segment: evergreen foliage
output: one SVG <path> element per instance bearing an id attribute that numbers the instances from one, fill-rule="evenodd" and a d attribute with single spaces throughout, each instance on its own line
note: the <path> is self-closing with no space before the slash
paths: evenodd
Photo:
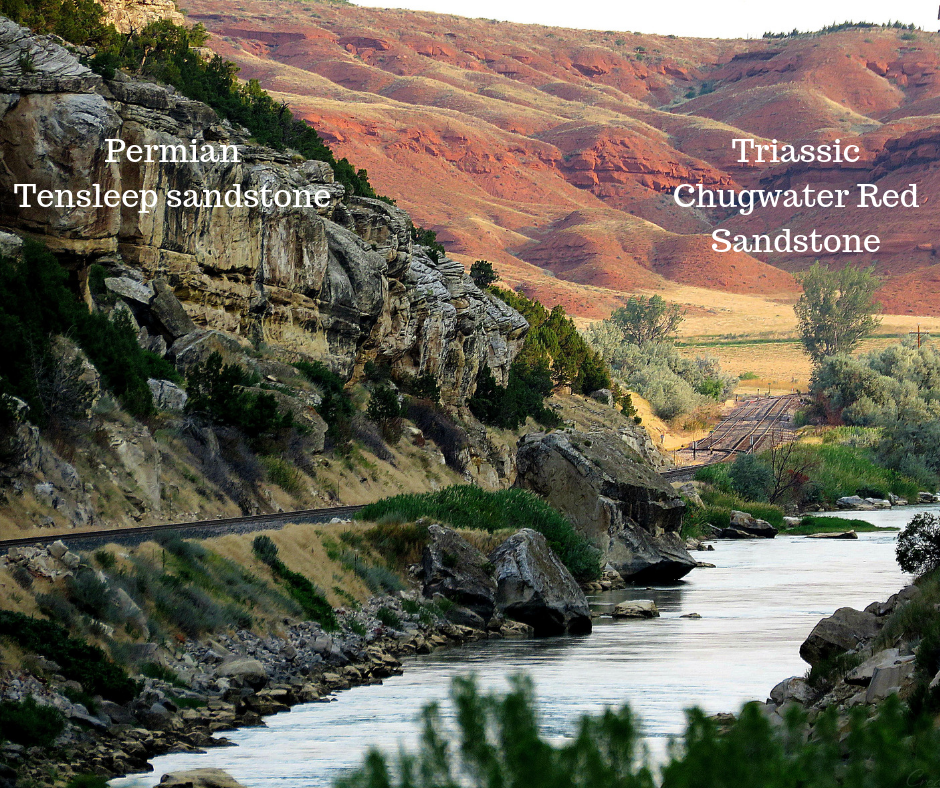
<path id="1" fill-rule="evenodd" d="M 134 416 L 143 416 L 153 412 L 153 401 L 147 382 L 149 377 L 179 380 L 178 375 L 172 365 L 154 354 L 139 348 L 135 331 L 126 315 L 119 312 L 112 321 L 103 313 L 91 313 L 85 304 L 67 287 L 67 274 L 51 253 L 38 243 L 26 240 L 22 260 L 0 258 L 0 332 L 5 336 L 0 352 L 0 395 L 18 396 L 30 406 L 30 417 L 43 425 L 47 408 L 42 396 L 41 387 L 43 378 L 49 375 L 55 363 L 51 353 L 51 337 L 64 334 L 77 342 L 101 375 L 105 384 Z"/>
<path id="2" fill-rule="evenodd" d="M 343 379 L 328 369 L 321 361 L 307 362 L 298 362 L 295 366 L 305 377 L 319 389 L 322 398 L 321 405 L 316 409 L 328 426 L 327 435 L 335 447 L 342 447 L 349 443 L 352 434 L 351 423 L 355 410 L 353 403 L 345 389 Z"/>
<path id="3" fill-rule="evenodd" d="M 290 412 L 279 412 L 276 398 L 268 392 L 249 390 L 260 381 L 237 364 L 225 364 L 221 353 L 213 352 L 203 364 L 194 365 L 187 374 L 187 386 L 189 397 L 186 407 L 189 412 L 196 413 L 213 422 L 238 428 L 254 441 L 292 426 L 293 418 Z"/>

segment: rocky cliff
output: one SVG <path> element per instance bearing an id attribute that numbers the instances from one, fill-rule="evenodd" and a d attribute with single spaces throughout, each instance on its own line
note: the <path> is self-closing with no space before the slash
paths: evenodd
<path id="1" fill-rule="evenodd" d="M 341 376 L 355 375 L 366 361 L 379 361 L 402 373 L 431 375 L 439 382 L 445 401 L 459 406 L 470 396 L 480 364 L 487 363 L 502 382 L 528 328 L 523 317 L 474 286 L 461 265 L 445 257 L 435 260 L 411 242 L 411 220 L 404 211 L 372 199 L 343 200 L 343 191 L 325 162 L 303 161 L 255 145 L 206 106 L 156 84 L 132 81 L 119 73 L 113 81 L 102 80 L 53 40 L 38 38 L 6 20 L 0 20 L 0 149 L 2 153 L 0 226 L 45 241 L 83 279 L 92 263 L 102 264 L 114 274 L 139 283 L 165 281 L 196 326 L 279 347 L 287 358 L 308 357 L 323 359 Z M 12 197 L 16 183 L 34 183 L 40 189 L 78 191 L 100 183 L 102 190 L 153 190 L 162 195 L 172 190 L 282 189 L 329 193 L 323 208 L 167 208 L 163 199 L 150 214 L 126 207 L 20 207 Z M 106 140 L 118 138 L 130 145 L 231 145 L 239 152 L 239 162 L 151 163 L 109 162 Z M 169 350 L 194 328 L 185 321 L 162 328 Z"/>
<path id="2" fill-rule="evenodd" d="M 587 433 L 571 431 L 527 435 L 520 441 L 517 456 L 517 485 L 536 492 L 565 514 L 576 528 L 602 549 L 605 563 L 628 582 L 672 582 L 684 576 L 697 565 L 685 549 L 679 537 L 684 503 L 675 491 L 656 473 L 651 470 L 641 455 L 633 449 L 625 436 L 600 431 Z"/>

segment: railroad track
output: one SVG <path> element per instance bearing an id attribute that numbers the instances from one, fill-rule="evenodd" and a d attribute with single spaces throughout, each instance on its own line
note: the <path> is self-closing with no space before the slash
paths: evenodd
<path id="1" fill-rule="evenodd" d="M 799 395 L 785 395 L 748 401 L 737 408 L 725 419 L 719 423 L 709 436 L 695 444 L 695 451 L 691 452 L 696 459 L 704 453 L 709 460 L 665 471 L 661 475 L 669 481 L 690 480 L 699 468 L 732 457 L 737 454 L 757 451 L 770 440 L 786 439 L 793 431 L 785 417 L 799 402 Z M 691 450 L 687 447 L 684 452 L 687 456 Z"/>
<path id="2" fill-rule="evenodd" d="M 6 554 L 13 547 L 33 545 L 60 540 L 69 547 L 79 550 L 88 550 L 107 543 L 133 545 L 175 533 L 187 538 L 206 538 L 231 534 L 240 534 L 281 528 L 285 525 L 293 523 L 327 523 L 336 518 L 347 519 L 361 510 L 364 506 L 342 506 L 329 508 L 299 510 L 295 511 L 230 518 L 114 529 L 102 529 L 73 533 L 0 540 L 0 555 Z"/>

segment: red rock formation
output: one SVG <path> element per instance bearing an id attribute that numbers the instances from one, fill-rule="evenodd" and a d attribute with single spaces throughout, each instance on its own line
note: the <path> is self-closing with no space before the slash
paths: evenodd
<path id="1" fill-rule="evenodd" d="M 722 41 L 572 30 L 421 13 L 309 2 L 184 0 L 191 20 L 203 23 L 214 34 L 209 44 L 312 122 L 339 154 L 368 169 L 372 182 L 467 259 L 490 258 L 508 282 L 586 316 L 600 316 L 633 289 L 661 287 L 669 280 L 736 292 L 771 295 L 795 290 L 790 272 L 801 270 L 816 258 L 715 253 L 709 236 L 716 223 L 737 233 L 805 232 L 879 234 L 884 242 L 878 255 L 827 258 L 833 264 L 877 262 L 879 273 L 889 278 L 881 296 L 890 310 L 940 314 L 940 294 L 934 286 L 938 222 L 932 197 L 940 179 L 933 169 L 940 160 L 940 43 L 932 35 L 880 29 L 768 41 Z M 861 181 L 899 189 L 918 181 L 924 203 L 916 210 L 758 210 L 751 216 L 678 208 L 670 194 L 679 183 L 701 183 L 714 188 L 853 188 Z M 745 136 L 798 144 L 850 141 L 864 150 L 859 165 L 741 165 L 730 141 Z M 904 296 L 914 286 L 922 289 L 915 300 Z"/>

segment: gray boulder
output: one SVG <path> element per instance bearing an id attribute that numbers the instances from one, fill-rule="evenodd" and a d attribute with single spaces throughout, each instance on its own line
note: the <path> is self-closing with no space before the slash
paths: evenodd
<path id="1" fill-rule="evenodd" d="M 215 671 L 215 676 L 232 679 L 236 679 L 253 688 L 258 689 L 266 685 L 268 681 L 268 675 L 263 663 L 255 659 L 238 657 L 224 662 Z"/>
<path id="2" fill-rule="evenodd" d="M 159 784 L 160 788 L 246 788 L 223 770 L 211 768 L 193 770 L 169 773 L 163 776 Z"/>
<path id="3" fill-rule="evenodd" d="M 686 574 L 697 565 L 678 538 L 685 503 L 665 480 L 645 464 L 640 456 L 613 433 L 552 432 L 528 434 L 520 440 L 517 452 L 518 486 L 536 492 L 565 514 L 579 531 L 602 549 L 604 561 L 620 574 L 627 583 L 673 582 Z"/>
<path id="4" fill-rule="evenodd" d="M 829 658 L 845 652 L 853 650 L 875 637 L 882 623 L 875 615 L 847 607 L 839 608 L 832 616 L 823 619 L 815 626 L 807 639 L 800 647 L 800 656 L 808 663 L 813 666 Z"/>
<path id="5" fill-rule="evenodd" d="M 550 548 L 544 536 L 531 529 L 522 529 L 490 553 L 489 560 L 495 568 L 497 586 L 496 609 L 506 617 L 532 626 L 537 636 L 590 633 L 592 627 L 589 607 L 586 597 L 571 574 Z"/>
<path id="6" fill-rule="evenodd" d="M 613 392 L 609 389 L 600 389 L 595 391 L 594 391 L 589 394 L 590 398 L 609 406 L 614 406 L 614 399 Z"/>
<path id="7" fill-rule="evenodd" d="M 814 695 L 813 691 L 803 677 L 795 676 L 784 680 L 779 683 L 771 690 L 769 700 L 777 705 L 781 705 L 790 701 L 794 701 L 802 705 L 812 702 Z"/>
<path id="8" fill-rule="evenodd" d="M 196 326 L 176 296 L 172 288 L 163 279 L 158 279 L 153 282 L 154 297 L 150 303 L 150 312 L 166 333 L 173 340 L 184 336 L 196 330 Z"/>
<path id="9" fill-rule="evenodd" d="M 661 616 L 654 601 L 650 600 L 627 600 L 616 605 L 612 613 L 613 618 L 622 619 L 644 619 L 655 618 Z"/>
<path id="10" fill-rule="evenodd" d="M 731 510 L 730 523 L 731 528 L 762 538 L 772 538 L 776 536 L 778 532 L 769 522 L 759 519 L 748 513 L 735 510 Z"/>
<path id="11" fill-rule="evenodd" d="M 460 608 L 468 609 L 484 623 L 492 617 L 496 603 L 497 586 L 493 576 L 493 566 L 484 554 L 472 546 L 452 529 L 436 524 L 429 526 L 430 540 L 423 552 L 422 561 L 423 591 L 425 596 L 431 598 L 439 594 L 453 602 Z M 462 620 L 454 622 L 471 626 Z M 476 620 L 465 616 L 472 622 Z"/>
<path id="12" fill-rule="evenodd" d="M 163 410 L 182 412 L 188 400 L 188 394 L 179 386 L 168 380 L 156 379 L 148 379 L 148 384 L 156 407 Z"/>

